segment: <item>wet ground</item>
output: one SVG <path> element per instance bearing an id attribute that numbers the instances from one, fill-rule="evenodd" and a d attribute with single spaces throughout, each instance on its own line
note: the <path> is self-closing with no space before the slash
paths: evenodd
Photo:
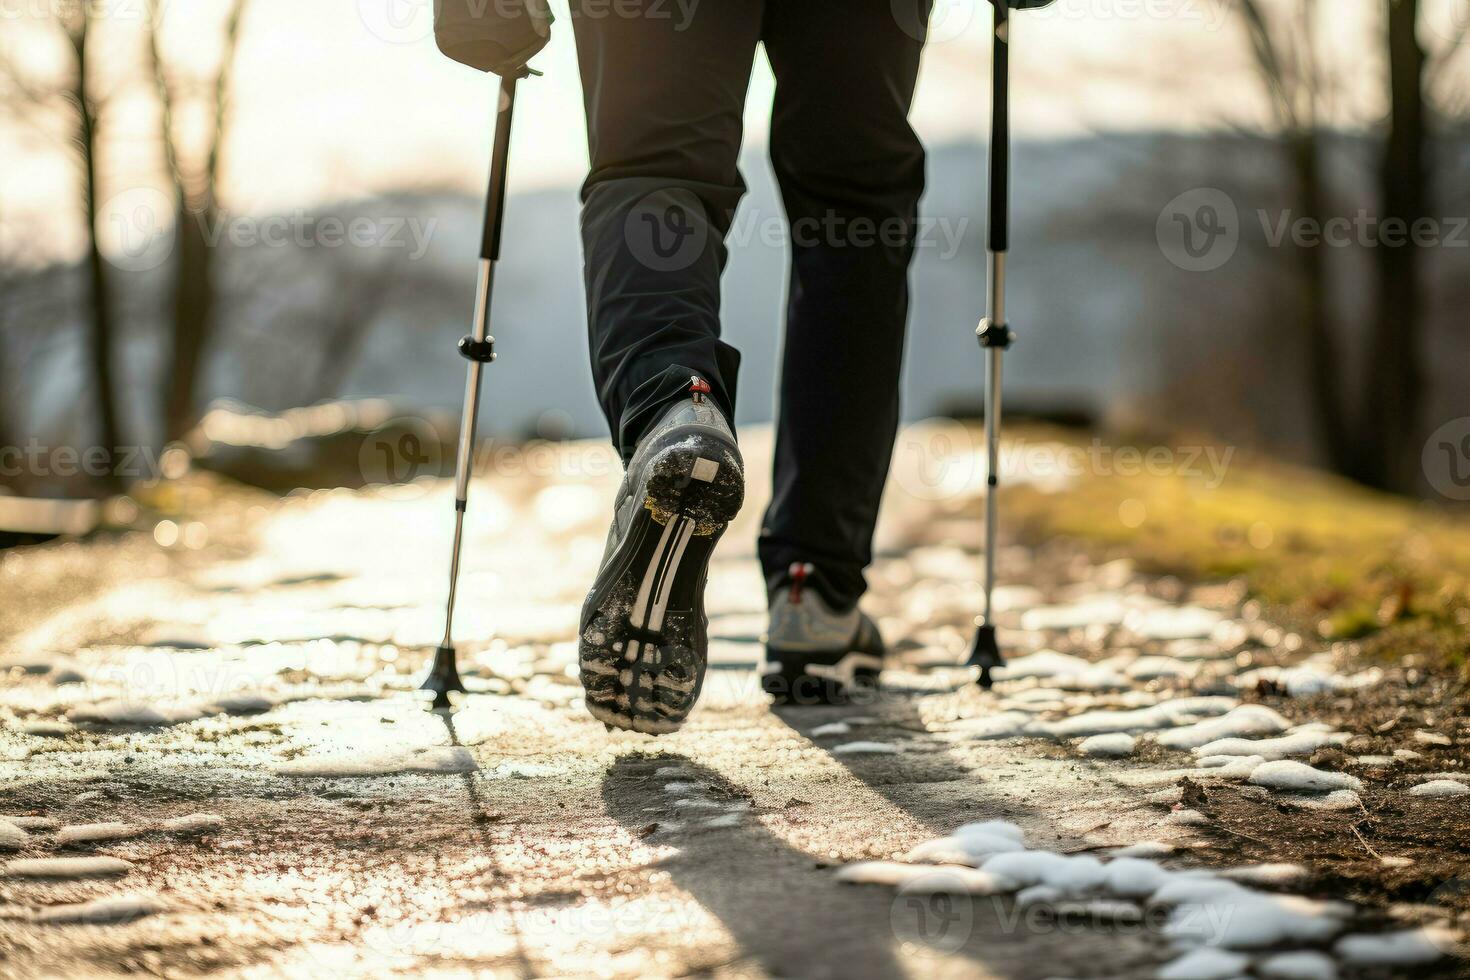
<path id="1" fill-rule="evenodd" d="M 1139 578 L 1126 563 L 1095 564 L 1068 546 L 1003 550 L 1002 633 L 1017 667 L 990 693 L 959 669 L 979 591 L 978 455 L 965 429 L 912 429 L 901 442 L 867 604 L 900 654 L 873 702 L 839 708 L 772 710 L 754 679 L 765 603 L 753 556 L 768 442 L 747 435 L 752 501 L 723 542 L 709 585 L 713 663 L 702 704 L 681 734 L 659 737 L 609 733 L 582 710 L 575 666 L 576 613 L 601 551 L 617 464 L 602 447 L 577 445 L 500 453 L 473 489 L 457 631 L 471 694 L 454 712 L 431 713 L 413 691 L 440 623 L 452 498 L 444 483 L 268 500 L 224 495 L 191 519 L 115 539 L 21 550 L 1 558 L 0 664 L 0 976 L 485 974 L 510 976 L 1103 977 L 1277 975 L 1452 975 L 1453 936 L 1458 840 L 1378 838 L 1360 855 L 1337 855 L 1339 835 L 1362 835 L 1370 810 L 1450 836 L 1464 827 L 1468 796 L 1421 783 L 1460 783 L 1464 715 L 1442 697 L 1402 708 L 1389 728 L 1339 709 L 1397 682 L 1263 621 L 1236 589 Z M 1302 866 L 1226 903 L 1238 926 L 1264 901 L 1289 901 L 1303 928 L 1277 935 L 1223 927 L 1203 937 L 1179 926 L 1188 907 L 1098 877 L 1127 845 L 1161 876 L 1287 859 Z M 1012 861 L 1006 873 L 937 888 L 901 869 L 985 864 L 958 826 L 1008 820 L 1032 855 L 1058 854 L 1053 876 Z M 1399 956 L 1341 938 L 1411 928 Z M 1280 755 L 1340 781 L 1318 787 L 1299 771 L 1259 767 Z M 909 852 L 934 838 L 969 843 L 938 858 Z M 1316 965 L 1317 974 L 1275 972 L 1282 953 Z M 1341 861 L 1390 869 L 1353 884 Z M 1300 904 L 1327 897 L 1352 899 L 1352 907 Z"/>

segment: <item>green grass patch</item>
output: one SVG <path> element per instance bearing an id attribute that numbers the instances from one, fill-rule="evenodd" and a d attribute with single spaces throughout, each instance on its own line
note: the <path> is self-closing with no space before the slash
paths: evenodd
<path id="1" fill-rule="evenodd" d="M 1072 482 L 1067 490 L 1048 493 L 1015 478 L 1001 490 L 1002 522 L 1033 543 L 1059 534 L 1077 538 L 1112 556 L 1126 555 L 1144 571 L 1202 580 L 1237 579 L 1278 618 L 1327 640 L 1360 640 L 1365 655 L 1466 672 L 1470 641 L 1470 515 L 1371 490 L 1332 475 L 1219 446 L 1106 441 L 1072 430 L 1022 424 L 1015 431 L 1005 467 L 1026 473 L 1031 452 L 1044 462 L 1061 450 Z"/>

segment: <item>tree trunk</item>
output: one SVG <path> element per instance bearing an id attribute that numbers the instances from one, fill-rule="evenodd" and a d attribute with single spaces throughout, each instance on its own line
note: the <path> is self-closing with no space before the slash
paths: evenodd
<path id="1" fill-rule="evenodd" d="M 1379 171 L 1383 223 L 1395 218 L 1404 241 L 1380 242 L 1375 250 L 1378 291 L 1364 389 L 1361 452 L 1354 474 L 1365 483 L 1393 490 L 1411 491 L 1417 488 L 1416 461 L 1422 436 L 1420 415 L 1422 402 L 1420 271 L 1422 254 L 1408 233 L 1426 211 L 1425 110 L 1424 85 L 1425 57 L 1417 37 L 1419 0 L 1386 0 L 1390 102 L 1389 128 Z"/>
<path id="2" fill-rule="evenodd" d="M 213 227 L 218 217 L 212 204 L 197 212 L 182 206 L 177 214 L 176 245 L 177 252 L 172 293 L 172 346 L 168 363 L 169 374 L 165 380 L 165 440 L 181 440 L 197 421 L 199 377 L 214 318 L 213 255 L 204 229 Z"/>
<path id="3" fill-rule="evenodd" d="M 96 415 L 96 435 L 107 456 L 106 475 L 101 478 L 105 487 L 115 488 L 119 482 L 114 472 L 113 460 L 122 443 L 115 392 L 112 347 L 115 330 L 115 317 L 110 295 L 106 263 L 100 251 L 97 233 L 98 214 L 97 149 L 96 119 L 88 97 L 89 79 L 87 56 L 88 15 L 84 11 L 73 40 L 77 68 L 74 95 L 77 111 L 77 147 L 81 157 L 83 210 L 86 223 L 86 248 L 85 272 L 88 280 L 89 324 L 88 352 Z"/>
<path id="4" fill-rule="evenodd" d="M 1323 247 L 1305 247 L 1296 249 L 1299 285 L 1300 321 L 1305 329 L 1312 416 L 1330 466 L 1339 471 L 1352 466 L 1356 443 L 1344 418 L 1338 346 L 1327 304 L 1327 254 Z M 1319 135 L 1314 128 L 1297 131 L 1290 136 L 1290 153 L 1296 188 L 1297 208 L 1303 220 L 1318 222 L 1322 219 L 1324 204 L 1319 168 Z"/>

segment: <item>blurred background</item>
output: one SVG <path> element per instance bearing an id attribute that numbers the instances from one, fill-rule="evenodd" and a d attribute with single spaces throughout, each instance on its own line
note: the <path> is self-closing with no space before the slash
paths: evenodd
<path id="1" fill-rule="evenodd" d="M 440 56 L 432 42 L 432 0 L 94 0 L 18 0 L 0 13 L 0 475 L 13 530 L 66 524 L 65 511 L 17 510 L 23 500 L 96 499 L 190 459 L 270 489 L 371 481 L 358 460 L 361 432 L 392 423 L 446 437 L 457 413 L 465 369 L 452 347 L 469 322 L 495 82 Z M 1062 0 L 1013 22 L 1014 220 L 1010 310 L 1021 341 L 1007 362 L 1007 395 L 1020 413 L 1153 438 L 1187 431 L 1332 470 L 1374 487 L 1438 499 L 1423 461 L 1447 430 L 1448 463 L 1470 465 L 1470 218 L 1470 0 Z M 501 360 L 490 370 L 481 431 L 487 439 L 568 438 L 603 434 L 587 364 L 576 192 L 587 162 L 583 113 L 566 0 L 552 0 L 560 24 L 535 65 L 546 73 L 521 85 L 493 328 Z M 984 0 L 938 0 L 912 120 L 930 149 L 905 382 L 906 418 L 979 415 L 982 359 L 972 333 L 984 305 L 984 212 L 990 10 Z M 785 280 L 784 223 L 764 150 L 772 77 L 759 54 L 749 96 L 743 170 L 751 189 L 736 220 L 724 289 L 727 335 L 744 353 L 738 422 L 769 421 Z"/>

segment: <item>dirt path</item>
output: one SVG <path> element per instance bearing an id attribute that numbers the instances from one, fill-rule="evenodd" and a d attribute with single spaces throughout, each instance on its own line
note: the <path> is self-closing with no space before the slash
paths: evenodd
<path id="1" fill-rule="evenodd" d="M 1071 551 L 1009 549 L 1001 555 L 1015 657 L 1046 644 L 1055 650 L 986 694 L 956 670 L 976 596 L 975 458 L 950 432 L 914 431 L 901 445 L 870 605 L 903 655 L 872 704 L 772 712 L 753 677 L 764 602 L 751 554 L 759 499 L 727 537 L 710 585 L 714 662 L 703 703 L 684 732 L 660 738 L 609 733 L 582 711 L 574 665 L 575 613 L 600 552 L 614 464 L 602 449 L 580 446 L 502 457 L 474 490 L 460 625 L 474 693 L 456 713 L 428 713 L 410 692 L 438 626 L 449 501 L 444 485 L 296 497 L 256 516 L 259 548 L 246 558 L 194 541 L 34 549 L 5 559 L 6 583 L 28 595 L 3 620 L 10 679 L 0 692 L 0 814 L 21 827 L 0 882 L 0 977 L 104 974 L 347 975 L 472 971 L 505 976 L 1146 977 L 1180 956 L 1177 907 L 1065 907 L 1102 887 L 1019 903 L 1019 879 L 992 896 L 841 882 L 844 865 L 893 858 L 972 821 L 1012 821 L 1032 851 L 1107 856 L 1110 848 L 1149 841 L 1167 871 L 1222 864 L 1218 830 L 1175 817 L 1181 772 L 1211 781 L 1191 752 L 1141 738 L 1129 758 L 1086 757 L 1070 730 L 1168 731 L 1234 717 L 1243 670 L 1303 658 L 1295 640 L 1239 618 L 1238 595 L 1137 579 L 1125 565 L 1090 566 Z M 1273 945 L 1350 963 L 1332 944 L 1340 933 L 1386 928 L 1380 910 L 1358 910 L 1312 941 L 1291 935 Z M 96 586 L 45 610 L 40 588 L 91 555 Z M 34 878 L 19 860 L 64 857 L 118 857 L 128 864 Z M 1229 789 L 1283 808 L 1326 798 L 1251 785 L 1236 774 Z M 1175 706 L 1166 724 L 1092 714 Z M 746 440 L 752 462 L 768 454 L 756 436 Z"/>

